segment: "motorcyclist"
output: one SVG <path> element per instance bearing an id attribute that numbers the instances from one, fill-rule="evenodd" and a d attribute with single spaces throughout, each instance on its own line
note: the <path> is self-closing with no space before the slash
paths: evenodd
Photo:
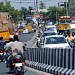
<path id="1" fill-rule="evenodd" d="M 12 66 L 11 68 L 11 63 L 16 55 L 20 54 L 22 57 L 24 62 L 25 58 L 24 55 L 24 51 L 26 51 L 26 49 L 25 45 L 21 42 L 19 42 L 19 40 L 18 35 L 14 35 L 13 37 L 14 41 L 15 42 L 11 43 L 7 46 L 7 49 L 11 48 L 9 49 L 12 50 L 12 56 L 11 54 L 8 58 L 10 66 L 10 70 L 13 70 Z"/>
<path id="2" fill-rule="evenodd" d="M 73 40 L 74 39 L 69 33 L 66 38 L 67 41 L 69 42 Z"/>
<path id="3" fill-rule="evenodd" d="M 13 39 L 14 37 L 14 42 L 9 45 L 8 48 L 11 48 L 12 52 L 12 56 L 14 56 L 18 54 L 21 54 L 23 57 L 24 59 L 24 51 L 26 51 L 26 49 L 25 45 L 21 42 L 19 42 L 19 40 L 18 35 L 14 35 Z"/>
<path id="4" fill-rule="evenodd" d="M 9 63 L 8 60 L 9 62 L 8 58 L 11 54 L 12 52 L 9 46 L 12 42 L 13 44 L 13 38 L 11 36 L 9 39 L 9 43 L 6 44 L 4 48 L 5 49 L 6 55 L 4 56 L 5 60 L 6 67 L 8 67 Z"/>

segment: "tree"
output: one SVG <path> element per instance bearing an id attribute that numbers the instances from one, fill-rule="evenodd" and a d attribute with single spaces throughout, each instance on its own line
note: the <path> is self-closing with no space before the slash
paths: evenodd
<path id="1" fill-rule="evenodd" d="M 38 8 L 43 9 L 45 9 L 46 8 L 44 3 L 41 1 L 40 2 L 40 7 Z"/>
<path id="2" fill-rule="evenodd" d="M 5 12 L 9 12 L 11 8 L 11 6 L 10 2 L 7 2 L 5 6 L 4 4 L 4 10 Z"/>
<path id="3" fill-rule="evenodd" d="M 26 16 L 28 11 L 25 7 L 21 7 L 20 12 L 21 13 L 20 16 L 25 19 Z"/>
<path id="4" fill-rule="evenodd" d="M 29 14 L 31 15 L 32 14 L 31 11 L 33 9 L 32 6 L 29 6 L 28 9 Z"/>
<path id="5" fill-rule="evenodd" d="M 4 5 L 2 1 L 0 4 L 0 12 L 4 12 Z"/>

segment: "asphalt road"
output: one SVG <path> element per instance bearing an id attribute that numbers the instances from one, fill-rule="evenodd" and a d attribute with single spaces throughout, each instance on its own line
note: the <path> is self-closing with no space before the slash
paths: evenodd
<path id="1" fill-rule="evenodd" d="M 27 34 L 23 34 L 19 35 L 19 40 L 22 42 L 28 44 L 26 46 L 27 48 L 31 48 L 35 47 L 36 41 L 36 33 L 31 33 Z"/>
<path id="2" fill-rule="evenodd" d="M 19 35 L 19 38 L 21 42 L 26 42 L 32 39 L 32 37 L 36 34 L 34 33 L 31 33 L 27 34 L 23 34 Z"/>
<path id="3" fill-rule="evenodd" d="M 51 74 L 44 72 L 40 71 L 27 67 L 25 67 L 25 71 L 24 75 L 51 75 Z M 7 73 L 9 72 L 9 68 L 7 68 L 5 67 L 5 63 L 4 62 L 0 62 L 0 75 L 14 75 L 12 74 Z"/>

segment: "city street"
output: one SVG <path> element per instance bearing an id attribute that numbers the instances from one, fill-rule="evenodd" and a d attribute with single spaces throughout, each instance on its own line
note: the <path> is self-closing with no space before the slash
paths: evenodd
<path id="1" fill-rule="evenodd" d="M 0 75 L 75 75 L 75 0 L 0 0 Z"/>

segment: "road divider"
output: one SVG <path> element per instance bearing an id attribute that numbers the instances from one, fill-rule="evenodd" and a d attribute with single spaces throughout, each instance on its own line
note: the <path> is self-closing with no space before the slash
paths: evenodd
<path id="1" fill-rule="evenodd" d="M 75 73 L 75 69 L 74 71 L 75 67 L 75 50 L 74 49 L 70 49 L 56 48 L 28 48 L 26 52 L 25 51 L 26 61 L 26 65 L 29 67 L 31 67 L 42 71 L 54 74 L 59 75 L 74 75 Z"/>

